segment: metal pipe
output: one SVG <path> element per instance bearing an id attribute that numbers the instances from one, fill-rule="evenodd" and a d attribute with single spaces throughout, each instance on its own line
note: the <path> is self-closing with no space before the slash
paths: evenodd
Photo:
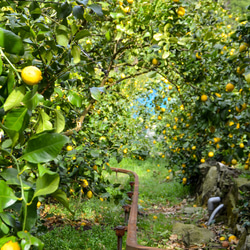
<path id="1" fill-rule="evenodd" d="M 212 213 L 208 221 L 207 225 L 210 225 L 215 216 L 218 212 L 220 209 L 224 207 L 224 204 L 220 204 L 220 205 L 216 207 L 214 211 Z"/>
<path id="2" fill-rule="evenodd" d="M 209 215 L 211 215 L 215 208 L 215 205 L 219 203 L 221 200 L 221 198 L 219 197 L 212 197 L 208 199 L 208 209 Z"/>

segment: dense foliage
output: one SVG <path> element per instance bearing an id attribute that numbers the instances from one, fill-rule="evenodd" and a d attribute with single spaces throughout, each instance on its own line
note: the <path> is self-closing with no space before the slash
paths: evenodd
<path id="1" fill-rule="evenodd" d="M 1 124 L 0 161 L 1 167 L 0 178 L 0 236 L 9 235 L 18 235 L 22 246 L 38 245 L 42 249 L 42 243 L 34 238 L 29 232 L 35 225 L 37 218 L 37 202 L 48 195 L 52 195 L 69 209 L 67 195 L 84 195 L 91 199 L 93 194 L 108 197 L 105 189 L 106 185 L 102 175 L 104 169 L 109 170 L 109 159 L 114 156 L 119 162 L 125 155 L 132 155 L 142 160 L 151 152 L 158 156 L 169 158 L 169 164 L 184 168 L 180 177 L 185 184 L 198 174 L 195 166 L 209 157 L 230 164 L 245 163 L 247 170 L 249 163 L 249 97 L 250 81 L 249 52 L 250 36 L 249 16 L 236 16 L 221 7 L 220 3 L 209 0 L 197 2 L 185 1 L 119 1 L 112 0 L 100 2 L 86 0 L 82 1 L 33 2 L 10 0 L 0 4 L 1 11 L 0 40 L 0 110 Z M 30 83 L 24 79 L 23 69 L 32 64 L 41 70 L 40 82 Z M 150 100 L 150 105 L 144 105 L 144 100 Z M 1 244 L 13 238 L 5 237 Z M 152 130 L 156 131 L 155 137 L 149 134 Z"/>

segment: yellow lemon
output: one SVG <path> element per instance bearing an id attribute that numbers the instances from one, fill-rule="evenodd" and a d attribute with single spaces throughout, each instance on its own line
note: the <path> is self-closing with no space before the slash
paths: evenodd
<path id="1" fill-rule="evenodd" d="M 127 0 L 128 3 L 131 4 L 133 3 L 133 0 Z"/>
<path id="2" fill-rule="evenodd" d="M 92 191 L 89 190 L 87 193 L 87 196 L 90 200 L 93 196 L 93 195 Z"/>
<path id="3" fill-rule="evenodd" d="M 231 163 L 234 165 L 238 164 L 237 163 L 237 160 L 236 159 L 232 159 Z"/>
<path id="4" fill-rule="evenodd" d="M 196 54 L 196 58 L 200 60 L 201 58 L 202 53 L 197 52 Z"/>
<path id="5" fill-rule="evenodd" d="M 232 92 L 233 91 L 235 86 L 231 83 L 228 83 L 226 86 L 226 91 L 228 92 Z"/>
<path id="6" fill-rule="evenodd" d="M 210 151 L 208 154 L 209 157 L 213 157 L 214 156 L 214 152 Z"/>
<path id="7" fill-rule="evenodd" d="M 184 16 L 185 14 L 185 9 L 183 7 L 179 7 L 177 11 L 178 16 Z"/>
<path id="8" fill-rule="evenodd" d="M 205 163 L 205 159 L 203 157 L 200 161 L 201 163 Z"/>
<path id="9" fill-rule="evenodd" d="M 69 145 L 66 147 L 67 152 L 68 151 L 74 150 L 73 149 L 73 147 Z"/>
<path id="10" fill-rule="evenodd" d="M 206 102 L 208 100 L 208 96 L 204 94 L 201 96 L 201 101 Z"/>
<path id="11" fill-rule="evenodd" d="M 187 178 L 183 178 L 182 181 L 183 184 L 186 184 L 187 182 Z"/>
<path id="12" fill-rule="evenodd" d="M 19 250 L 21 249 L 18 243 L 19 242 L 8 241 L 8 242 L 4 244 L 1 248 L 1 250 Z"/>
<path id="13" fill-rule="evenodd" d="M 28 66 L 23 69 L 22 68 L 21 75 L 22 79 L 26 84 L 31 86 L 36 85 L 43 79 L 42 76 L 41 70 L 35 66 Z"/>
<path id="14" fill-rule="evenodd" d="M 153 66 L 154 65 L 157 65 L 158 63 L 158 61 L 155 57 L 152 61 Z"/>

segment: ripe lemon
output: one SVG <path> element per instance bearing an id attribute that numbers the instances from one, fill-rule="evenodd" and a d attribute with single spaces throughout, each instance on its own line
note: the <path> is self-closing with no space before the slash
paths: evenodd
<path id="1" fill-rule="evenodd" d="M 238 164 L 237 163 L 237 160 L 236 159 L 232 159 L 231 163 L 234 165 Z"/>
<path id="2" fill-rule="evenodd" d="M 239 147 L 240 145 L 240 148 L 244 148 L 244 143 L 240 143 Z"/>
<path id="3" fill-rule="evenodd" d="M 158 120 L 162 120 L 162 117 L 160 116 L 158 116 Z"/>
<path id="4" fill-rule="evenodd" d="M 236 72 L 241 75 L 242 74 L 245 72 L 245 68 L 242 68 L 242 69 L 239 67 L 237 67 Z"/>
<path id="5" fill-rule="evenodd" d="M 122 151 L 124 152 L 122 153 L 127 154 L 128 150 L 127 148 Z"/>
<path id="6" fill-rule="evenodd" d="M 22 79 L 26 84 L 31 86 L 36 85 L 43 79 L 42 76 L 41 70 L 38 68 L 34 66 L 28 66 L 23 69 L 22 68 L 21 75 Z"/>
<path id="7" fill-rule="evenodd" d="M 196 54 L 196 58 L 200 60 L 201 58 L 202 53 L 197 52 Z"/>
<path id="8" fill-rule="evenodd" d="M 187 182 L 187 178 L 183 178 L 182 182 L 184 183 L 182 184 L 186 184 Z"/>
<path id="9" fill-rule="evenodd" d="M 170 176 L 167 176 L 166 179 L 169 180 L 170 178 Z"/>
<path id="10" fill-rule="evenodd" d="M 241 44 L 239 48 L 239 52 L 242 52 L 246 50 L 247 48 L 246 44 L 244 43 L 245 44 Z"/>
<path id="11" fill-rule="evenodd" d="M 232 92 L 234 89 L 234 85 L 232 83 L 228 83 L 226 86 L 226 91 L 228 92 Z"/>
<path id="12" fill-rule="evenodd" d="M 93 196 L 93 195 L 92 191 L 89 190 L 87 193 L 87 196 L 90 200 Z"/>
<path id="13" fill-rule="evenodd" d="M 213 157 L 214 156 L 214 152 L 210 151 L 208 154 L 209 157 Z"/>
<path id="14" fill-rule="evenodd" d="M 37 203 L 37 208 L 39 208 L 42 204 L 39 200 Z"/>
<path id="15" fill-rule="evenodd" d="M 249 169 L 249 165 L 247 163 L 244 167 L 245 170 L 248 170 Z"/>
<path id="16" fill-rule="evenodd" d="M 8 241 L 10 242 L 5 243 L 1 248 L 1 250 L 20 250 L 21 249 L 18 243 L 16 242 Z"/>
<path id="17" fill-rule="evenodd" d="M 185 9 L 183 7 L 179 7 L 177 11 L 178 16 L 184 16 L 185 14 Z"/>
<path id="18" fill-rule="evenodd" d="M 174 0 L 172 1 L 178 3 L 180 1 L 178 0 Z"/>
<path id="19" fill-rule="evenodd" d="M 249 85 L 250 83 L 250 73 L 244 75 L 245 79 Z"/>
<path id="20" fill-rule="evenodd" d="M 200 161 L 201 163 L 205 163 L 205 159 L 203 157 Z"/>
<path id="21" fill-rule="evenodd" d="M 66 147 L 67 152 L 68 151 L 74 150 L 73 149 L 73 147 L 69 145 Z"/>
<path id="22" fill-rule="evenodd" d="M 208 100 L 208 96 L 204 94 L 201 96 L 201 101 L 206 102 Z"/>
<path id="23" fill-rule="evenodd" d="M 232 235 L 228 238 L 229 242 L 236 241 L 237 240 L 236 236 Z"/>
<path id="24" fill-rule="evenodd" d="M 219 240 L 221 241 L 225 241 L 225 237 L 222 236 L 222 238 L 221 236 Z"/>
<path id="25" fill-rule="evenodd" d="M 133 3 L 133 0 L 127 0 L 128 3 L 131 4 Z"/>
<path id="26" fill-rule="evenodd" d="M 155 57 L 152 61 L 153 66 L 154 65 L 157 65 L 158 63 L 158 61 Z"/>

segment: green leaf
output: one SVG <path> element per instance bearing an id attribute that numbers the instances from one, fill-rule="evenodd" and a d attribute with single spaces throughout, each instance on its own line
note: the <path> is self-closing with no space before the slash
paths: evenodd
<path id="1" fill-rule="evenodd" d="M 67 210 L 73 214 L 75 213 L 70 209 L 69 204 L 66 193 L 59 189 L 51 195 L 53 197 L 61 203 Z"/>
<path id="2" fill-rule="evenodd" d="M 32 91 L 27 92 L 22 101 L 23 105 L 24 103 L 28 109 L 29 110 L 34 110 L 37 106 L 40 100 L 40 98 L 38 97 L 42 96 L 37 93 L 36 93 L 35 88 L 34 87 Z"/>
<path id="3" fill-rule="evenodd" d="M 30 234 L 29 232 L 25 231 L 19 231 L 17 234 L 20 239 L 22 239 L 21 244 L 21 248 L 25 250 L 32 249 L 31 246 L 35 246 L 35 248 L 33 249 L 42 250 L 44 249 L 44 243 L 39 239 Z"/>
<path id="4" fill-rule="evenodd" d="M 79 6 L 74 6 L 73 9 L 73 13 L 74 17 L 76 17 L 78 19 L 82 19 L 83 20 L 84 19 L 83 14 L 84 16 L 84 11 L 83 7 L 78 5 Z"/>
<path id="5" fill-rule="evenodd" d="M 50 120 L 50 117 L 46 114 L 44 110 L 40 110 L 39 118 L 38 123 L 36 130 L 37 133 L 40 133 L 47 130 L 52 130 L 53 128 L 52 123 L 48 120 Z"/>
<path id="6" fill-rule="evenodd" d="M 0 216 L 3 222 L 9 226 L 13 227 L 17 226 L 16 225 L 14 217 L 11 213 L 7 212 L 2 212 L 1 211 Z"/>
<path id="7" fill-rule="evenodd" d="M 64 130 L 65 126 L 65 120 L 63 115 L 61 111 L 57 110 L 55 110 L 56 114 L 55 127 L 56 132 L 59 133 L 60 133 Z"/>
<path id="8" fill-rule="evenodd" d="M 108 42 L 109 41 L 111 40 L 111 36 L 110 31 L 107 31 L 105 34 L 105 36 Z"/>
<path id="9" fill-rule="evenodd" d="M 0 212 L 1 212 L 6 208 L 14 204 L 18 199 L 15 195 L 12 189 L 8 186 L 4 180 L 0 180 Z"/>
<path id="10" fill-rule="evenodd" d="M 16 144 L 19 138 L 19 134 L 18 131 L 12 130 L 6 127 L 0 123 L 0 127 L 4 130 L 11 139 L 12 141 L 12 147 Z"/>
<path id="11" fill-rule="evenodd" d="M 94 87 L 90 88 L 91 95 L 93 99 L 100 101 L 101 97 L 101 93 L 105 92 L 105 88 L 103 87 Z"/>
<path id="12" fill-rule="evenodd" d="M 102 7 L 100 5 L 96 4 L 92 4 L 87 7 L 91 9 L 99 16 L 103 16 Z"/>
<path id="13" fill-rule="evenodd" d="M 0 28 L 0 47 L 4 48 L 4 50 L 8 53 L 12 54 L 23 55 L 24 53 L 24 48 L 23 43 L 21 37 L 18 36 L 14 33 L 8 30 L 7 30 Z"/>
<path id="14" fill-rule="evenodd" d="M 20 86 L 20 87 L 15 88 L 10 94 L 6 100 L 3 106 L 5 111 L 7 111 L 15 107 L 20 106 L 20 103 L 23 99 L 25 95 L 25 88 L 24 86 Z"/>
<path id="15" fill-rule="evenodd" d="M 41 11 L 40 7 L 38 3 L 34 1 L 34 2 L 31 3 L 29 7 L 29 11 L 31 15 L 32 18 L 35 19 L 39 18 L 42 12 Z"/>
<path id="16" fill-rule="evenodd" d="M 71 104 L 77 107 L 81 107 L 82 105 L 82 100 L 81 96 L 78 95 L 78 93 L 71 91 L 68 96 L 68 99 Z"/>
<path id="17" fill-rule="evenodd" d="M 62 3 L 58 11 L 57 15 L 59 19 L 63 19 L 70 15 L 72 10 L 72 6 L 66 1 L 63 3 Z"/>
<path id="18" fill-rule="evenodd" d="M 81 56 L 81 48 L 80 50 L 79 46 L 75 45 L 75 47 L 74 45 L 71 51 L 71 55 L 73 56 L 73 61 L 75 64 L 79 63 L 81 59 L 80 54 Z"/>
<path id="19" fill-rule="evenodd" d="M 33 163 L 38 163 L 47 162 L 52 160 L 57 157 L 57 156 L 60 152 L 63 146 L 67 143 L 69 139 L 66 136 L 55 133 L 43 133 L 41 134 L 36 136 L 32 139 L 28 141 L 28 144 L 26 149 L 24 152 L 23 159 Z"/>
<path id="20" fill-rule="evenodd" d="M 2 68 L 3 70 L 2 65 L 3 67 L 3 62 L 0 56 L 0 76 L 2 73 Z"/>
<path id="21" fill-rule="evenodd" d="M 4 234 L 5 235 L 9 233 L 9 228 L 0 218 L 0 235 Z"/>
<path id="22" fill-rule="evenodd" d="M 29 117 L 27 113 L 28 109 L 24 107 L 21 108 L 15 109 L 14 109 L 9 112 L 8 113 L 6 117 L 4 122 L 4 126 L 11 130 L 18 131 L 24 130 L 22 129 L 25 128 L 29 119 Z"/>
<path id="23" fill-rule="evenodd" d="M 59 174 L 55 173 L 51 174 L 47 173 L 40 177 L 41 176 L 39 176 L 36 182 L 36 188 L 33 199 L 34 198 L 40 196 L 42 196 L 54 193 L 58 188 L 60 180 Z"/>
<path id="24" fill-rule="evenodd" d="M 82 30 L 80 31 L 75 35 L 74 40 L 79 40 L 85 37 L 87 37 L 91 35 L 89 31 L 87 30 Z"/>
<path id="25" fill-rule="evenodd" d="M 68 33 L 65 31 L 60 30 L 56 31 L 56 39 L 58 44 L 62 46 L 67 47 L 67 46 L 69 42 Z"/>

